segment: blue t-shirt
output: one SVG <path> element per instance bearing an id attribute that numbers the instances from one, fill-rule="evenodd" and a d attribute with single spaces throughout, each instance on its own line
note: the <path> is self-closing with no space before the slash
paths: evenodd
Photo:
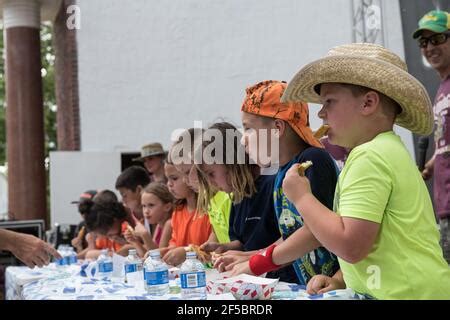
<path id="1" fill-rule="evenodd" d="M 329 154 L 325 150 L 315 147 L 309 147 L 299 154 L 288 163 L 280 168 L 276 176 L 274 188 L 274 200 L 275 210 L 278 221 L 279 229 L 284 240 L 298 229 L 303 226 L 303 218 L 292 203 L 287 198 L 283 192 L 282 187 L 283 180 L 287 171 L 292 165 L 310 160 L 314 164 L 304 172 L 310 183 L 312 194 L 323 204 L 332 211 L 335 188 L 337 182 L 338 170 L 336 164 Z M 323 247 L 319 247 L 311 252 L 296 260 L 292 264 L 296 272 L 300 284 L 306 285 L 313 275 L 320 274 L 331 276 L 339 269 L 338 261 L 335 255 L 331 253 Z"/>
<path id="2" fill-rule="evenodd" d="M 238 240 L 242 243 L 245 252 L 265 248 L 280 238 L 280 234 L 274 210 L 273 201 L 271 195 L 273 191 L 275 175 L 260 175 L 255 182 L 257 192 L 250 198 L 246 197 L 239 204 L 233 204 L 230 213 L 230 226 L 229 231 L 230 241 Z"/>

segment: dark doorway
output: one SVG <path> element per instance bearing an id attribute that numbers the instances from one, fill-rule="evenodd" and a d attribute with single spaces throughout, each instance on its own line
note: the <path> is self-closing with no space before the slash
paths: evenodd
<path id="1" fill-rule="evenodd" d="M 121 156 L 121 172 L 127 168 L 134 165 L 140 166 L 144 168 L 145 168 L 142 162 L 140 161 L 133 161 L 133 159 L 140 157 L 140 153 L 122 153 Z"/>

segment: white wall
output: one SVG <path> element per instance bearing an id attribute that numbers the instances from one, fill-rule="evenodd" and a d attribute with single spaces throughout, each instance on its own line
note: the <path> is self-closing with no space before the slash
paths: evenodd
<path id="1" fill-rule="evenodd" d="M 57 223 L 64 224 L 76 224 L 80 222 L 81 218 L 78 212 L 77 206 L 71 202 L 79 199 L 80 194 L 87 190 L 92 190 L 109 189 L 115 192 L 115 181 L 121 170 L 120 153 L 110 152 L 50 152 L 50 186 L 51 224 Z"/>
<path id="2" fill-rule="evenodd" d="M 195 120 L 204 122 L 205 127 L 220 117 L 240 125 L 240 107 L 247 86 L 266 79 L 289 80 L 305 64 L 321 57 L 333 46 L 352 42 L 354 36 L 353 17 L 356 5 L 362 1 L 342 0 L 190 0 L 78 0 L 81 11 L 81 29 L 77 31 L 81 134 L 82 152 L 111 152 L 117 156 L 119 151 L 138 151 L 143 144 L 158 140 L 168 147 L 171 133 L 174 129 L 192 127 Z M 84 168 L 77 165 L 78 154 L 69 154 L 51 158 L 52 168 L 60 166 L 61 177 L 53 171 L 51 179 L 52 197 L 52 217 L 68 210 L 67 202 L 85 189 L 108 186 L 100 184 L 93 186 L 89 177 L 84 175 Z M 397 0 L 373 0 L 382 7 L 382 40 L 384 45 L 403 57 L 404 53 L 399 4 Z M 110 183 L 117 177 L 119 164 L 114 161 L 114 168 L 107 166 L 99 159 L 97 173 L 107 175 Z M 402 138 L 414 157 L 411 133 L 400 129 Z M 318 128 L 322 122 L 317 118 L 317 107 L 311 106 L 311 128 Z M 58 161 L 68 161 L 75 166 L 70 172 L 64 171 L 64 164 Z M 60 188 L 66 182 L 70 199 Z M 89 163 L 89 171 L 95 164 Z"/>
<path id="3" fill-rule="evenodd" d="M 80 0 L 81 18 L 81 28 L 78 32 L 79 75 L 82 151 L 137 151 L 143 144 L 153 141 L 160 141 L 168 147 L 173 129 L 193 127 L 193 120 L 203 120 L 205 126 L 221 117 L 240 125 L 239 111 L 246 86 L 265 79 L 289 80 L 301 66 L 324 55 L 331 46 L 352 42 L 353 37 L 352 10 L 352 0 L 226 0 L 174 0 L 170 1 L 142 0 L 125 1 L 119 0 Z M 398 1 L 381 0 L 381 6 L 384 44 L 403 57 L 403 44 L 399 6 Z M 319 127 L 320 123 L 313 107 L 311 122 L 313 128 Z M 408 146 L 412 151 L 412 139 L 410 134 L 402 132 Z"/>
<path id="4" fill-rule="evenodd" d="M 151 141 L 162 141 L 167 147 L 172 129 L 192 127 L 194 120 L 202 120 L 208 123 L 222 116 L 240 125 L 239 112 L 246 86 L 265 79 L 289 80 L 303 64 L 326 53 L 329 47 L 352 41 L 350 0 L 283 0 L 279 1 L 267 0 L 174 0 L 170 1 L 140 0 L 127 1 L 117 0 L 80 0 L 81 16 L 81 28 L 78 32 L 79 76 L 82 146 L 82 151 L 115 150 L 139 150 L 140 146 Z"/>

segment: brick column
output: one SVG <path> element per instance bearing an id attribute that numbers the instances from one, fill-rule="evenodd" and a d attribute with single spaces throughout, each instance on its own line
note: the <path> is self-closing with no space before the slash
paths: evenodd
<path id="1" fill-rule="evenodd" d="M 76 29 L 69 30 L 66 25 L 67 17 L 67 9 L 70 5 L 75 4 L 75 0 L 64 0 L 54 22 L 54 40 L 53 42 L 55 50 L 55 78 L 56 100 L 58 108 L 57 115 L 57 127 L 58 151 L 69 151 L 80 150 L 80 132 L 78 86 L 78 71 L 77 56 Z"/>
<path id="2" fill-rule="evenodd" d="M 35 0 L 10 0 L 5 2 L 3 8 L 5 49 L 6 98 L 7 107 L 6 111 L 8 178 L 8 202 L 9 218 L 17 220 L 36 219 L 46 219 L 47 215 L 46 192 L 46 183 L 44 161 L 44 134 L 43 101 L 41 73 L 40 34 L 40 3 Z"/>

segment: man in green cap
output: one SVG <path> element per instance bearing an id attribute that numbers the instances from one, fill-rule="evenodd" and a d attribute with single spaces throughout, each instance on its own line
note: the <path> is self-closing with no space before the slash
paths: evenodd
<path id="1" fill-rule="evenodd" d="M 417 39 L 422 54 L 428 62 L 437 72 L 441 80 L 441 84 L 435 97 L 434 105 L 435 123 L 435 152 L 433 156 L 425 165 L 422 175 L 424 179 L 428 179 L 434 174 L 434 200 L 436 213 L 439 219 L 441 234 L 441 244 L 444 256 L 450 265 L 450 43 L 449 39 L 450 17 L 446 11 L 437 11 L 435 10 L 428 13 L 421 18 L 419 22 L 419 28 L 413 33 L 413 38 Z"/>

